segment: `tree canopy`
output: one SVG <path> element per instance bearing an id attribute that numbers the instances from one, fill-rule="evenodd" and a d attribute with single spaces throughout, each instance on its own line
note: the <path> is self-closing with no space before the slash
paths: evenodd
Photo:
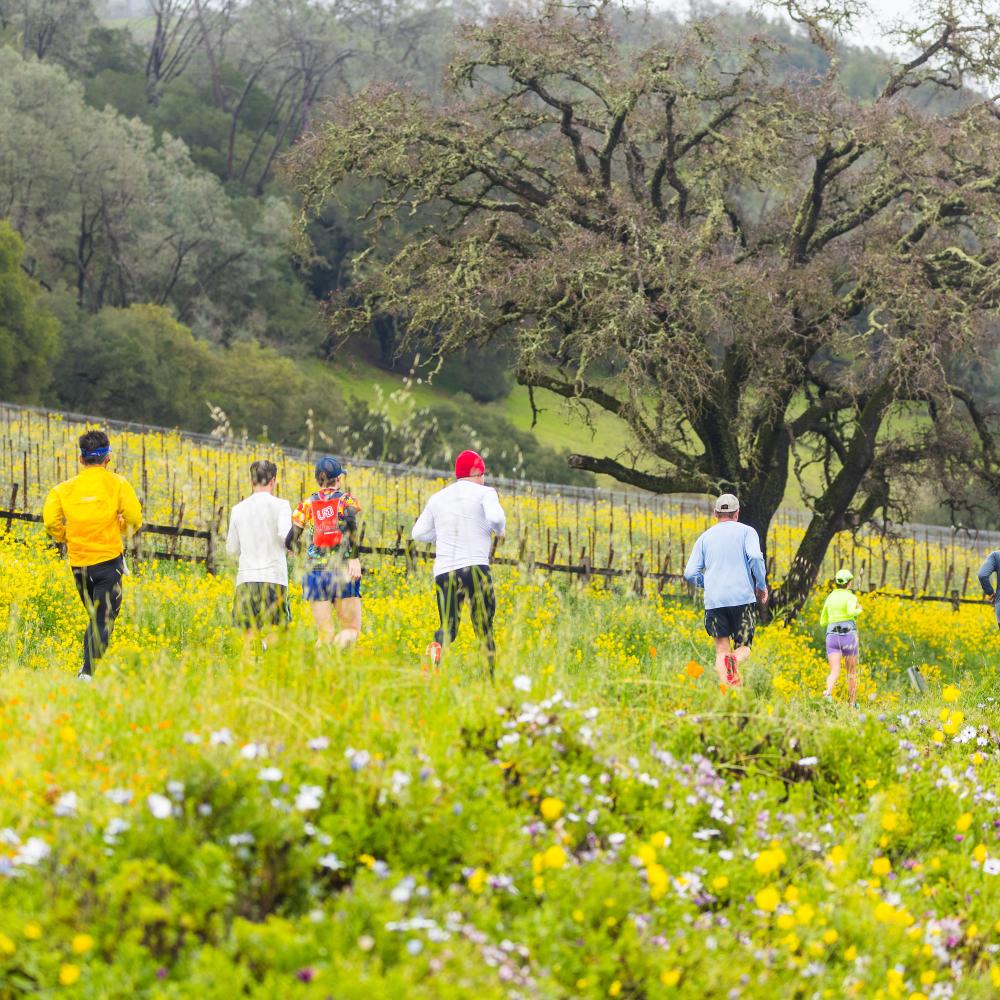
<path id="1" fill-rule="evenodd" d="M 17 397 L 29 402 L 38 402 L 50 381 L 50 367 L 59 349 L 59 325 L 41 301 L 41 289 L 21 269 L 23 243 L 7 222 L 0 220 L 0 396 L 7 398 Z"/>
<path id="2" fill-rule="evenodd" d="M 342 185 L 360 177 L 374 184 L 367 210 L 376 251 L 411 214 L 433 204 L 447 222 L 427 227 L 390 253 L 366 257 L 363 282 L 331 306 L 331 321 L 346 332 L 389 313 L 412 341 L 428 341 L 443 355 L 472 342 L 497 341 L 515 350 L 518 381 L 563 397 L 584 411 L 606 410 L 628 426 L 632 445 L 623 455 L 577 454 L 571 464 L 658 492 L 738 492 L 749 520 L 764 534 L 796 473 L 814 513 L 780 598 L 796 609 L 835 532 L 905 508 L 909 483 L 931 471 L 954 484 L 955 463 L 978 457 L 981 471 L 994 475 L 988 425 L 961 381 L 970 357 L 991 354 L 997 301 L 1000 134 L 996 104 L 962 90 L 965 81 L 996 78 L 1000 21 L 979 2 L 931 4 L 909 36 L 913 58 L 890 69 L 879 94 L 865 103 L 846 94 L 833 34 L 849 15 L 828 6 L 815 15 L 796 2 L 787 7 L 828 57 L 821 76 L 772 73 L 776 45 L 768 36 L 736 37 L 717 21 L 695 22 L 647 39 L 609 5 L 547 5 L 537 13 L 507 13 L 467 27 L 449 74 L 453 101 L 441 106 L 403 88 L 379 87 L 337 104 L 290 156 L 289 169 L 303 197 L 303 222 L 322 210 Z M 945 102 L 927 101 L 928 88 L 960 95 Z"/>

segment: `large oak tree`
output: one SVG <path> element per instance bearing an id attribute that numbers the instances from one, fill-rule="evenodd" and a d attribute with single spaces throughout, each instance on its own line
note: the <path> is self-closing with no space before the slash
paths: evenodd
<path id="1" fill-rule="evenodd" d="M 331 303 L 331 321 L 345 333 L 388 313 L 443 355 L 471 341 L 500 340 L 516 349 L 518 381 L 556 394 L 589 412 L 604 411 L 627 425 L 632 444 L 625 454 L 575 454 L 573 464 L 658 493 L 737 491 L 748 519 L 764 536 L 794 473 L 800 476 L 814 513 L 778 598 L 793 611 L 802 604 L 834 533 L 899 510 L 914 478 L 934 474 L 953 487 L 974 459 L 987 478 L 995 473 L 989 415 L 981 413 L 962 378 L 977 357 L 991 354 L 1000 272 L 997 261 L 1000 208 L 1000 123 L 996 104 L 965 89 L 990 85 L 1000 66 L 1000 19 L 978 0 L 934 0 L 905 39 L 908 55 L 889 74 L 877 99 L 862 105 L 844 93 L 834 37 L 848 11 L 787 6 L 826 55 L 826 75 L 809 80 L 783 75 L 768 37 L 738 37 L 726 21 L 673 26 L 659 33 L 607 6 L 551 4 L 536 12 L 507 14 L 467 27 L 450 73 L 453 101 L 443 106 L 404 90 L 378 87 L 337 105 L 299 144 L 288 165 L 304 197 L 303 222 L 320 211 L 343 183 L 361 178 L 370 183 L 373 252 L 361 263 L 352 297 Z M 439 221 L 400 244 L 394 240 L 400 219 L 431 208 Z"/>

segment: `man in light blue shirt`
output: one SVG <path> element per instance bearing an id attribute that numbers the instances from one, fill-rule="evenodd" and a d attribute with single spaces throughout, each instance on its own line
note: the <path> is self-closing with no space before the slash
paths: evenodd
<path id="1" fill-rule="evenodd" d="M 757 600 L 766 605 L 768 597 L 765 567 L 758 534 L 752 527 L 739 523 L 739 500 L 733 494 L 722 494 L 715 503 L 716 524 L 701 534 L 695 543 L 684 573 L 688 581 L 704 588 L 705 626 L 707 633 L 715 640 L 716 654 L 715 664 L 720 684 L 734 686 L 742 684 L 738 667 L 749 658 L 757 619 Z"/>
<path id="2" fill-rule="evenodd" d="M 1000 584 L 1000 550 L 990 553 L 978 571 L 978 577 L 984 593 L 985 600 L 994 605 L 998 626 L 1000 626 L 1000 601 L 992 582 L 993 575 L 997 574 Z"/>

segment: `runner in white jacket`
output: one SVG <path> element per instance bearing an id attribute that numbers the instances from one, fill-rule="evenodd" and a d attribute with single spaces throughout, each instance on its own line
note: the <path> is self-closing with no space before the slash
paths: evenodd
<path id="1" fill-rule="evenodd" d="M 292 514 L 289 502 L 274 496 L 277 472 L 276 465 L 267 459 L 252 462 L 250 469 L 252 495 L 234 506 L 230 515 L 226 549 L 233 556 L 239 556 L 239 563 L 232 615 L 233 623 L 245 631 L 247 654 L 256 637 L 260 636 L 264 650 L 275 643 L 280 629 L 291 620 L 288 601 L 288 576 L 285 541 L 292 524 Z"/>
<path id="2" fill-rule="evenodd" d="M 473 451 L 463 451 L 456 460 L 455 469 L 456 481 L 430 497 L 412 530 L 412 538 L 418 542 L 436 543 L 436 555 L 434 567 L 435 589 L 441 625 L 427 649 L 427 658 L 433 666 L 439 663 L 445 646 L 456 638 L 463 602 L 469 600 L 473 627 L 488 655 L 491 679 L 494 671 L 495 649 L 493 623 L 496 607 L 495 595 L 489 564 L 492 535 L 504 536 L 506 519 L 495 489 L 485 486 L 485 465 L 481 457 Z"/>

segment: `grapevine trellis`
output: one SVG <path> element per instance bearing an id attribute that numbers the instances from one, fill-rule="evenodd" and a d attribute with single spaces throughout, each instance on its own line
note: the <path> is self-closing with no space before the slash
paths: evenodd
<path id="1" fill-rule="evenodd" d="M 148 550 L 170 558 L 200 558 L 212 568 L 227 510 L 246 495 L 247 467 L 253 458 L 271 458 L 278 467 L 278 494 L 295 502 L 312 490 L 311 468 L 316 452 L 245 440 L 231 440 L 2 404 L 0 408 L 0 485 L 8 532 L 14 520 L 36 519 L 50 486 L 75 473 L 76 439 L 84 426 L 103 426 L 113 434 L 114 467 L 132 481 L 152 525 L 145 533 L 166 538 L 166 548 Z M 705 499 L 498 479 L 497 486 L 508 514 L 508 536 L 495 548 L 496 563 L 567 574 L 581 580 L 627 580 L 639 591 L 650 581 L 656 591 L 683 584 L 681 573 L 692 542 L 712 521 Z M 1000 533 L 967 532 L 927 525 L 894 525 L 891 530 L 838 534 L 828 552 L 819 576 L 829 579 L 840 565 L 849 565 L 861 589 L 953 601 L 968 599 L 976 587 L 975 572 L 986 552 L 1000 546 Z M 350 488 L 363 504 L 362 542 L 365 552 L 414 564 L 428 557 L 431 549 L 408 542 L 409 528 L 427 497 L 447 479 L 446 472 L 347 458 Z M 783 578 L 808 522 L 809 512 L 784 509 L 776 517 L 767 538 L 770 579 Z"/>

